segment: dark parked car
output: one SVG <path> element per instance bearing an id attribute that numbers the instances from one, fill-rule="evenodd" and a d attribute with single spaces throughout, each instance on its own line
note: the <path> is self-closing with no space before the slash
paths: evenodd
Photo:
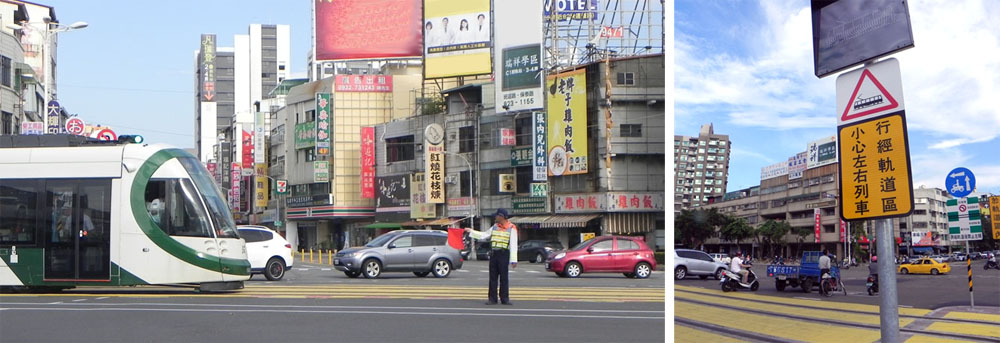
<path id="1" fill-rule="evenodd" d="M 491 242 L 476 242 L 476 260 L 489 260 L 491 249 Z"/>
<path id="2" fill-rule="evenodd" d="M 541 263 L 545 261 L 552 252 L 563 250 L 564 248 L 560 242 L 556 241 L 534 240 L 527 240 L 519 244 L 518 253 L 518 261 L 529 261 L 535 263 Z"/>
<path id="3" fill-rule="evenodd" d="M 378 236 L 363 247 L 353 247 L 345 249 L 337 253 L 334 260 L 335 269 L 342 271 L 349 277 L 355 278 L 362 274 L 365 278 L 376 278 L 383 272 L 412 272 L 420 278 L 432 274 L 436 277 L 447 277 L 453 269 L 461 269 L 463 262 L 459 250 L 447 245 L 447 234 L 441 231 L 419 230 L 401 230 L 391 232 Z"/>
<path id="4" fill-rule="evenodd" d="M 569 277 L 577 277 L 582 273 L 600 272 L 621 273 L 630 278 L 648 278 L 656 266 L 653 251 L 643 242 L 637 238 L 621 236 L 598 236 L 580 243 L 569 250 L 556 253 L 545 265 L 547 271 L 555 272 L 558 276 Z"/>

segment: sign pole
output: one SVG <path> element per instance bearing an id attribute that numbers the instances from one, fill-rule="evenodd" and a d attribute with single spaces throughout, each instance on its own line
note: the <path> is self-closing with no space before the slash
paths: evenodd
<path id="1" fill-rule="evenodd" d="M 973 283 L 971 267 L 971 262 L 969 246 L 969 241 L 967 240 L 965 241 L 966 251 L 966 255 L 967 267 L 969 287 L 970 299 L 970 307 L 974 310 L 974 302 Z"/>
<path id="2" fill-rule="evenodd" d="M 880 318 L 881 342 L 899 342 L 899 328 L 898 301 L 896 272 L 894 264 L 885 262 L 879 263 L 878 270 L 881 291 L 880 299 Z M 892 228 L 891 219 L 879 219 L 875 220 L 876 228 L 877 250 L 879 256 L 883 256 L 882 261 L 888 261 L 887 257 L 893 255 L 892 250 L 892 246 L 895 241 L 892 235 Z"/>

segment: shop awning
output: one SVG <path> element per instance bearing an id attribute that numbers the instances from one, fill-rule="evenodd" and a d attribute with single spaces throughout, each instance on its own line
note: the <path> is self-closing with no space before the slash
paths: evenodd
<path id="1" fill-rule="evenodd" d="M 364 228 L 369 229 L 398 229 L 402 226 L 398 223 L 383 223 L 379 222 L 381 223 L 375 223 L 364 226 Z"/>
<path id="2" fill-rule="evenodd" d="M 544 222 L 540 224 L 540 228 L 568 228 L 585 227 L 589 221 L 601 216 L 598 214 L 586 214 L 584 215 L 557 215 L 551 216 Z"/>
<path id="3" fill-rule="evenodd" d="M 443 218 L 441 219 L 437 219 L 418 221 L 410 221 L 401 223 L 400 225 L 406 227 L 432 226 L 447 226 L 460 221 L 460 219 Z"/>
<path id="4" fill-rule="evenodd" d="M 509 219 L 509 221 L 515 224 L 535 224 L 539 225 L 549 219 L 552 216 L 544 215 L 542 216 L 514 216 Z"/>

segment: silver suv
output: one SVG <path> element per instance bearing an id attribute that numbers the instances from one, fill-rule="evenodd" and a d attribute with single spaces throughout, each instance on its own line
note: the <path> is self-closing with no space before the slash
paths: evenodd
<path id="1" fill-rule="evenodd" d="M 716 261 L 708 254 L 702 251 L 686 249 L 674 249 L 674 263 L 675 279 L 680 280 L 689 275 L 696 275 L 705 280 L 709 276 L 713 276 L 717 279 L 721 278 L 723 270 L 729 269 L 725 264 Z"/>
<path id="2" fill-rule="evenodd" d="M 431 274 L 439 278 L 447 277 L 453 269 L 460 269 L 463 263 L 460 252 L 447 244 L 448 237 L 446 233 L 440 231 L 420 230 L 401 230 L 387 233 L 377 237 L 363 247 L 353 247 L 342 250 L 335 255 L 334 265 L 337 270 L 342 271 L 350 278 L 355 278 L 362 274 L 365 278 L 376 278 L 383 272 L 412 272 L 419 277 L 424 277 Z"/>

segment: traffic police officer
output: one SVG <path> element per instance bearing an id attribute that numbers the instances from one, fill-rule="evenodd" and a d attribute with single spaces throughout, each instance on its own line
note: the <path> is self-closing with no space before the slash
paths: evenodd
<path id="1" fill-rule="evenodd" d="M 497 304 L 498 293 L 497 289 L 499 285 L 499 301 L 505 305 L 511 305 L 509 297 L 509 278 L 508 265 L 516 269 L 517 263 L 518 231 L 514 224 L 508 221 L 509 214 L 505 209 L 499 208 L 494 215 L 496 223 L 485 232 L 479 232 L 469 228 L 465 230 L 473 238 L 477 240 L 484 240 L 489 239 L 492 250 L 489 261 L 489 293 L 487 305 L 493 305 Z"/>

